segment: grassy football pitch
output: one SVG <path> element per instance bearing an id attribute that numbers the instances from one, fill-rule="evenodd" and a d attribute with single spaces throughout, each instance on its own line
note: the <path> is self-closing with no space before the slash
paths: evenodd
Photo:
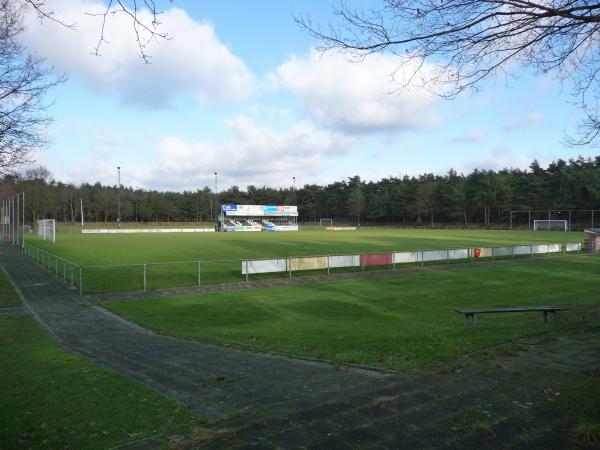
<path id="1" fill-rule="evenodd" d="M 486 347 L 544 330 L 542 313 L 480 315 L 478 330 L 463 330 L 463 316 L 456 313 L 453 308 L 478 307 L 506 307 L 548 305 L 564 305 L 570 310 L 548 328 L 555 330 L 579 324 L 593 310 L 597 321 L 599 308 L 597 275 L 600 271 L 600 257 L 583 256 L 563 259 L 541 259 L 525 263 L 417 273 L 394 276 L 315 283 L 309 285 L 263 288 L 244 291 L 115 302 L 108 305 L 109 309 L 158 332 L 219 344 L 231 344 L 255 351 L 274 351 L 297 356 L 321 358 L 336 363 L 353 363 L 389 369 L 404 370 Z"/>
<path id="2" fill-rule="evenodd" d="M 56 245 L 28 236 L 29 243 L 83 266 L 138 265 L 127 267 L 85 267 L 83 277 L 85 293 L 139 290 L 143 288 L 143 264 L 149 264 L 146 269 L 148 289 L 197 285 L 200 272 L 201 283 L 234 282 L 243 280 L 241 273 L 241 260 L 245 259 L 393 251 L 495 246 L 553 242 L 581 242 L 584 237 L 583 233 L 476 230 L 439 230 L 368 228 L 346 232 L 329 232 L 314 228 L 298 232 L 280 233 L 197 233 L 98 235 L 83 235 L 76 232 L 58 233 Z M 284 274 L 270 274 L 258 277 L 287 276 Z M 202 261 L 200 271 L 195 261 Z M 181 263 L 165 265 L 156 263 Z"/>

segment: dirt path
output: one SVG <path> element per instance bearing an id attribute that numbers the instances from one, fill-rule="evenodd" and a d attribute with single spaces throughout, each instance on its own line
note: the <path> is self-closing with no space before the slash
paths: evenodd
<path id="1" fill-rule="evenodd" d="M 600 329 L 592 328 L 567 336 L 546 335 L 498 348 L 492 356 L 470 355 L 451 362 L 402 375 L 336 368 L 323 363 L 236 350 L 157 335 L 126 321 L 79 297 L 31 261 L 20 255 L 0 252 L 0 263 L 36 318 L 58 342 L 98 363 L 135 380 L 214 418 L 215 437 L 206 445 L 211 448 L 287 448 L 302 447 L 325 448 L 572 448 L 577 444 L 568 430 L 571 425 L 555 408 L 556 395 L 576 379 L 596 376 L 594 370 L 600 373 Z M 147 441 L 142 447 L 152 446 L 152 441 Z"/>

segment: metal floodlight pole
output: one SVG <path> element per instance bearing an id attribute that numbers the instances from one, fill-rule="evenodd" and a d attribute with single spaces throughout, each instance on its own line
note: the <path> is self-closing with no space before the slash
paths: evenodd
<path id="1" fill-rule="evenodd" d="M 218 220 L 218 213 L 219 209 L 218 200 L 218 183 L 217 176 L 218 178 L 218 174 L 215 170 L 214 174 L 215 180 L 214 179 L 215 204 L 215 220 Z"/>
<path id="2" fill-rule="evenodd" d="M 17 215 L 15 218 L 15 224 L 17 227 L 17 238 L 15 242 L 15 246 L 20 247 L 21 245 L 21 241 L 20 236 L 21 232 L 20 228 L 21 216 L 21 196 L 18 194 L 16 195 L 17 199 Z"/>
<path id="3" fill-rule="evenodd" d="M 118 218 L 117 220 L 120 224 L 121 220 L 121 195 L 120 188 L 121 184 L 120 177 L 120 166 L 117 167 L 118 180 L 118 184 L 117 188 L 118 192 Z"/>
<path id="4" fill-rule="evenodd" d="M 15 214 L 15 198 L 14 195 L 11 199 L 12 208 L 11 209 L 11 245 L 14 245 L 15 235 L 15 222 L 14 218 Z"/>
<path id="5" fill-rule="evenodd" d="M 22 228 L 23 226 L 22 235 L 22 248 L 25 249 L 25 194 L 23 191 L 22 196 L 23 196 L 22 205 Z"/>

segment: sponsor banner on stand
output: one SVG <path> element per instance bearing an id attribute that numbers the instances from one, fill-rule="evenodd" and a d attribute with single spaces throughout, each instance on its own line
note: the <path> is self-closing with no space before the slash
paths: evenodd
<path id="1" fill-rule="evenodd" d="M 293 217 L 298 216 L 297 206 L 275 205 L 251 205 L 229 204 L 223 204 L 221 207 L 221 211 L 228 217 L 234 216 L 255 217 L 271 217 L 275 216 L 280 217 Z"/>
<path id="2" fill-rule="evenodd" d="M 328 258 L 325 256 L 321 257 L 307 257 L 289 258 L 289 270 L 295 271 L 302 270 L 310 270 L 323 269 L 327 268 L 327 264 Z"/>
<path id="3" fill-rule="evenodd" d="M 298 225 L 276 225 L 272 226 L 272 231 L 298 231 L 299 229 Z"/>
<path id="4" fill-rule="evenodd" d="M 423 261 L 433 261 L 446 260 L 448 256 L 447 251 L 445 250 L 430 250 L 426 251 L 423 251 Z"/>
<path id="5" fill-rule="evenodd" d="M 452 249 L 448 251 L 448 255 L 449 259 L 453 260 L 458 259 L 468 259 L 469 257 L 469 250 L 467 249 Z"/>
<path id="6" fill-rule="evenodd" d="M 287 259 L 283 258 L 279 258 L 281 259 L 264 260 L 242 261 L 242 275 L 249 274 L 265 273 L 280 272 L 287 272 Z"/>
<path id="7" fill-rule="evenodd" d="M 216 230 L 213 228 L 179 228 L 175 229 L 161 228 L 144 228 L 140 229 L 99 229 L 81 230 L 81 234 L 122 234 L 145 233 L 185 233 L 208 232 L 213 232 Z"/>
<path id="8" fill-rule="evenodd" d="M 513 254 L 516 255 L 529 255 L 531 252 L 531 247 L 528 245 L 521 245 L 519 246 L 514 246 L 513 249 Z"/>
<path id="9" fill-rule="evenodd" d="M 509 256 L 513 255 L 513 247 L 495 247 L 491 250 L 493 250 L 493 255 L 494 257 L 499 256 Z"/>
<path id="10" fill-rule="evenodd" d="M 492 257 L 492 248 L 473 248 L 475 249 L 470 249 L 472 257 Z"/>
<path id="11" fill-rule="evenodd" d="M 541 244 L 543 245 L 533 245 L 531 246 L 531 250 L 533 254 L 537 254 L 548 253 L 549 250 L 549 246 L 545 244 Z"/>
<path id="12" fill-rule="evenodd" d="M 420 262 L 421 260 L 421 252 L 397 252 L 399 253 L 394 253 L 394 257 L 393 262 L 399 264 L 405 263 Z"/>
<path id="13" fill-rule="evenodd" d="M 388 265 L 393 264 L 393 253 L 375 253 L 373 254 L 367 254 L 361 255 L 361 262 L 362 266 L 377 266 Z"/>
<path id="14" fill-rule="evenodd" d="M 548 247 L 548 251 L 551 253 L 557 253 L 562 251 L 561 244 L 549 244 Z"/>
<path id="15" fill-rule="evenodd" d="M 328 257 L 329 264 L 329 268 L 355 267 L 360 266 L 360 255 L 334 255 Z"/>

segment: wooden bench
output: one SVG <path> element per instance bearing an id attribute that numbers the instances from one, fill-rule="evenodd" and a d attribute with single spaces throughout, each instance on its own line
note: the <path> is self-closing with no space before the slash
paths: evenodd
<path id="1" fill-rule="evenodd" d="M 476 330 L 477 318 L 477 314 L 502 313 L 529 312 L 543 312 L 544 316 L 544 321 L 546 328 L 548 325 L 548 313 L 552 313 L 553 318 L 556 311 L 566 310 L 566 308 L 555 306 L 535 306 L 533 307 L 520 307 L 498 308 L 472 309 L 456 309 L 455 311 L 464 315 L 464 327 L 466 328 L 470 317 L 471 318 L 472 328 Z"/>

